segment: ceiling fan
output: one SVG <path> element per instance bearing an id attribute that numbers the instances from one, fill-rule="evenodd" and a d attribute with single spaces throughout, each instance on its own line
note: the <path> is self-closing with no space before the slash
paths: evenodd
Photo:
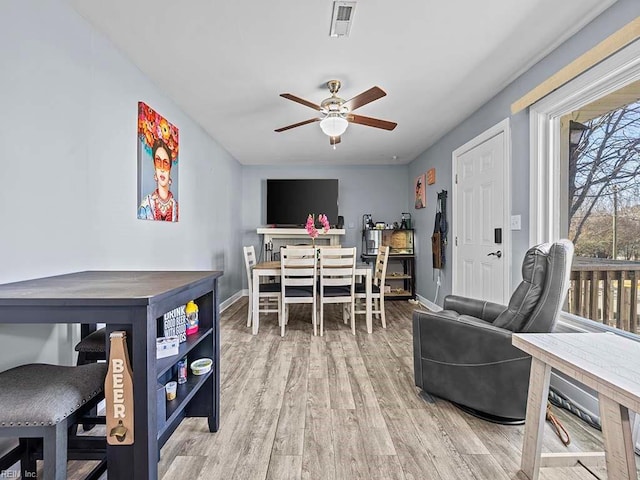
<path id="1" fill-rule="evenodd" d="M 342 83 L 338 80 L 331 80 L 326 83 L 332 96 L 323 100 L 319 105 L 288 93 L 284 93 L 280 96 L 311 108 L 320 112 L 321 116 L 283 127 L 275 130 L 275 132 L 282 132 L 297 127 L 319 121 L 323 133 L 330 137 L 330 144 L 334 146 L 341 141 L 341 136 L 346 130 L 350 122 L 383 129 L 391 131 L 396 127 L 397 123 L 379 119 L 353 114 L 354 110 L 387 95 L 381 88 L 375 86 L 346 101 L 337 95 Z"/>

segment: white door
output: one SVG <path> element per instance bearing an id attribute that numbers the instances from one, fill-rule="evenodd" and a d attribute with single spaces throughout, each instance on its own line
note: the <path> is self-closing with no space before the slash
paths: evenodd
<path id="1" fill-rule="evenodd" d="M 453 152 L 454 169 L 454 185 L 452 229 L 454 243 L 453 248 L 453 294 L 476 298 L 498 303 L 507 303 L 509 296 L 509 277 L 510 233 L 507 228 L 507 219 L 510 214 L 508 188 L 509 145 L 508 141 L 509 129 L 507 120 Z"/>

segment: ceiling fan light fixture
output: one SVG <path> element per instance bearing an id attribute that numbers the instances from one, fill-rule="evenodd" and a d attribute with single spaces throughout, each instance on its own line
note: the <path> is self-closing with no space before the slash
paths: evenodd
<path id="1" fill-rule="evenodd" d="M 342 135 L 346 130 L 348 126 L 349 122 L 344 118 L 338 114 L 330 114 L 320 121 L 320 126 L 324 134 L 330 137 L 338 137 Z"/>
<path id="2" fill-rule="evenodd" d="M 397 127 L 397 123 L 351 113 L 355 110 L 387 95 L 380 87 L 375 86 L 359 94 L 347 101 L 337 96 L 342 82 L 335 80 L 331 80 L 326 83 L 331 94 L 330 98 L 325 98 L 319 105 L 288 93 L 282 93 L 280 96 L 318 111 L 320 115 L 314 118 L 276 129 L 275 132 L 281 132 L 310 123 L 319 122 L 322 132 L 330 138 L 330 144 L 335 148 L 336 144 L 341 142 L 341 137 L 350 123 L 358 124 L 390 131 Z"/>

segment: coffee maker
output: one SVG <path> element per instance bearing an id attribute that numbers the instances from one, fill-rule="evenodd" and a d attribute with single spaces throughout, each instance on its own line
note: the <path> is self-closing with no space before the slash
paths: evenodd
<path id="1" fill-rule="evenodd" d="M 402 215 L 400 228 L 403 229 L 410 229 L 412 228 L 411 215 L 410 213 L 403 212 Z"/>
<path id="2" fill-rule="evenodd" d="M 362 235 L 363 241 L 362 252 L 366 255 L 376 255 L 381 244 L 383 231 L 379 229 L 374 229 L 375 226 L 371 214 L 363 214 Z"/>
<path id="3" fill-rule="evenodd" d="M 372 214 L 365 214 L 363 215 L 362 226 L 362 230 L 372 229 L 374 228 L 374 224 L 372 220 Z"/>

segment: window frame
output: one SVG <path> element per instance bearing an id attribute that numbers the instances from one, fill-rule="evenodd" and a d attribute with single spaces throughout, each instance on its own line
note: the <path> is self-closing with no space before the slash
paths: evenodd
<path id="1" fill-rule="evenodd" d="M 619 89 L 635 81 L 640 79 L 640 39 L 602 62 L 593 68 L 532 105 L 529 110 L 530 130 L 530 243 L 534 244 L 559 239 L 566 228 L 561 226 L 558 213 L 561 208 L 561 142 L 560 121 L 561 117 Z"/>
<path id="2" fill-rule="evenodd" d="M 568 226 L 562 224 L 568 211 L 564 201 L 568 187 L 561 152 L 563 147 L 561 129 L 561 117 L 640 79 L 640 40 L 637 40 L 534 104 L 529 108 L 530 138 L 530 207 L 529 240 L 532 245 L 556 240 L 567 235 Z M 566 329 L 588 331 L 619 331 L 563 311 L 559 319 Z"/>
<path id="3" fill-rule="evenodd" d="M 640 40 L 636 40 L 529 107 L 530 139 L 530 204 L 529 239 L 531 245 L 556 240 L 567 234 L 568 225 L 563 226 L 560 220 L 568 214 L 568 207 L 562 199 L 566 197 L 568 190 L 568 179 L 563 167 L 561 117 L 631 83 L 640 79 Z M 556 332 L 607 332 L 623 336 L 635 341 L 640 341 L 640 336 L 593 321 L 561 310 L 556 328 Z M 551 380 L 552 384 L 596 417 L 599 411 L 597 397 L 585 386 L 557 375 L 553 371 Z M 632 425 L 634 443 L 639 450 L 640 415 L 635 415 Z"/>

